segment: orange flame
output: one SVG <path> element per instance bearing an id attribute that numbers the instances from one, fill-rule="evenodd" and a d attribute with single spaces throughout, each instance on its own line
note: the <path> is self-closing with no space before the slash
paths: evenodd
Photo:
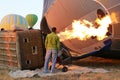
<path id="1" fill-rule="evenodd" d="M 103 40 L 106 36 L 107 38 L 106 34 L 108 31 L 109 24 L 113 23 L 112 22 L 110 18 L 110 16 L 106 15 L 108 16 L 103 17 L 105 18 L 100 19 L 96 19 L 95 21 L 97 24 L 97 26 L 91 22 L 86 20 L 81 21 L 79 20 L 77 21 L 76 19 L 72 24 L 72 28 L 73 29 L 69 30 L 66 28 L 64 32 L 61 32 L 57 35 L 60 37 L 60 41 L 62 41 L 70 39 L 75 39 L 76 38 L 80 40 L 86 40 L 92 37 L 96 37 L 98 41 L 99 40 Z"/>
<path id="2" fill-rule="evenodd" d="M 112 22 L 115 23 L 119 23 L 119 19 L 117 18 L 120 18 L 116 16 L 118 15 L 114 12 L 111 13 Z"/>

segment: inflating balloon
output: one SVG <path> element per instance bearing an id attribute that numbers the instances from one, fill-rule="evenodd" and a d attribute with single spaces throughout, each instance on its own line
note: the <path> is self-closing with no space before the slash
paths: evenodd
<path id="1" fill-rule="evenodd" d="M 11 30 L 11 27 L 13 30 L 13 26 L 14 24 L 14 28 L 18 29 L 16 28 L 22 29 L 27 29 L 28 27 L 28 23 L 26 19 L 20 15 L 14 14 L 9 14 L 4 17 L 3 18 L 0 23 L 0 28 L 4 28 L 6 30 Z M 16 27 L 16 26 L 17 26 L 18 27 Z"/>
<path id="2" fill-rule="evenodd" d="M 76 1 L 70 0 L 60 0 L 62 1 L 56 0 L 44 0 L 43 11 L 41 23 L 41 30 L 45 32 L 46 33 L 48 33 L 54 25 L 57 29 L 57 31 L 60 38 L 61 42 L 62 43 L 71 51 L 71 55 L 76 57 L 85 55 L 88 56 L 88 54 L 92 54 L 106 47 L 108 48 L 111 43 L 111 41 L 110 36 L 106 36 L 106 33 L 108 33 L 107 29 L 108 26 L 110 30 L 109 24 L 111 24 L 110 15 L 109 15 L 112 10 L 114 14 L 116 10 L 116 14 L 120 13 L 118 7 L 119 9 L 120 5 L 119 7 L 120 0 L 115 0 L 117 1 L 111 0 L 74 0 Z M 99 28 L 96 27 L 98 26 L 94 24 L 96 20 L 97 16 L 97 10 L 100 9 L 106 13 L 108 13 L 107 14 L 104 19 L 98 19 L 98 23 L 103 26 L 99 26 Z M 93 33 L 91 37 L 91 34 L 90 36 L 88 35 L 92 33 Z M 104 24 L 106 26 L 103 28 Z M 111 5 L 108 4 L 110 3 Z M 120 18 L 119 15 L 118 17 Z M 103 31 L 105 32 L 100 32 Z M 105 34 L 100 34 L 103 33 Z M 94 31 L 93 29 L 94 27 Z M 102 23 L 103 22 L 105 23 Z M 101 30 L 102 29 L 104 30 Z M 96 35 L 97 34 L 99 35 Z"/>
<path id="3" fill-rule="evenodd" d="M 26 16 L 26 20 L 27 20 L 30 27 L 32 28 L 36 23 L 38 19 L 37 15 L 33 14 L 29 14 Z"/>

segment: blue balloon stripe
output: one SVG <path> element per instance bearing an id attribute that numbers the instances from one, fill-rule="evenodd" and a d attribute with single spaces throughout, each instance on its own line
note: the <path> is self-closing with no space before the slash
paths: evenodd
<path id="1" fill-rule="evenodd" d="M 25 24 L 26 26 L 28 29 L 28 24 L 27 20 Z"/>
<path id="2" fill-rule="evenodd" d="M 25 26 L 26 22 L 24 16 L 22 19 L 22 26 L 24 26 L 25 28 L 26 24 Z"/>
<path id="3" fill-rule="evenodd" d="M 25 23 L 25 19 L 24 18 L 22 19 L 23 21 L 22 25 L 26 26 L 24 25 Z"/>
<path id="4" fill-rule="evenodd" d="M 22 16 L 19 16 L 20 23 L 21 25 L 23 22 L 22 18 L 20 18 Z"/>
<path id="5" fill-rule="evenodd" d="M 14 24 L 18 23 L 17 22 L 17 16 L 14 16 Z"/>
<path id="6" fill-rule="evenodd" d="M 28 23 L 26 19 L 26 24 L 25 22 L 26 28 L 28 28 Z"/>
<path id="7" fill-rule="evenodd" d="M 8 22 L 8 24 L 10 24 L 10 20 L 11 16 L 7 16 Z"/>
<path id="8" fill-rule="evenodd" d="M 26 28 L 27 28 L 27 23 L 26 18 L 24 21 L 26 22 L 24 23 Z"/>

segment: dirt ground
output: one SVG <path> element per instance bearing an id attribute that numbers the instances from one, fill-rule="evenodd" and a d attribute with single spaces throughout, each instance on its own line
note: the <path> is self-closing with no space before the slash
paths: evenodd
<path id="1" fill-rule="evenodd" d="M 95 68 L 102 68 L 110 71 L 111 72 L 103 73 L 92 73 L 92 72 L 80 74 L 76 73 L 71 74 L 59 75 L 52 76 L 40 77 L 35 75 L 34 77 L 30 78 L 19 78 L 15 79 L 11 77 L 8 75 L 9 71 L 8 69 L 4 69 L 0 68 L 0 80 L 120 80 L 120 59 L 110 59 L 98 57 L 92 57 L 94 56 L 90 57 L 92 56 L 76 61 L 73 61 L 72 64 L 84 67 Z"/>

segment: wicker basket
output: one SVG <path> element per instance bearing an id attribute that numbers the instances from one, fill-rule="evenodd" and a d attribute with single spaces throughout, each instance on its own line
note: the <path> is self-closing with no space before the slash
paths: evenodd
<path id="1" fill-rule="evenodd" d="M 44 62 L 43 57 L 43 52 L 41 34 L 39 30 L 27 30 L 23 31 L 9 32 L 5 32 L 1 31 L 0 34 L 0 65 L 9 67 L 13 68 L 26 69 L 33 69 L 42 67 Z"/>

